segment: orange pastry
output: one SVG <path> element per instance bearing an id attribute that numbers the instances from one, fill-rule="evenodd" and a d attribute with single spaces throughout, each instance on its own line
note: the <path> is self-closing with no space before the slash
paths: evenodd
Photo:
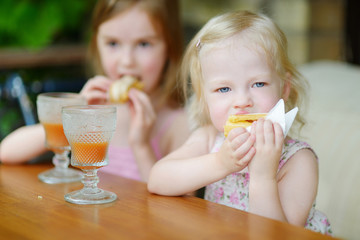
<path id="1" fill-rule="evenodd" d="M 224 133 L 225 137 L 227 136 L 231 129 L 232 130 L 234 128 L 241 127 L 245 128 L 249 126 L 255 121 L 256 121 L 261 118 L 263 118 L 267 115 L 264 113 L 259 113 L 255 114 L 251 114 L 235 115 L 231 115 L 229 116 L 225 126 L 224 127 Z"/>

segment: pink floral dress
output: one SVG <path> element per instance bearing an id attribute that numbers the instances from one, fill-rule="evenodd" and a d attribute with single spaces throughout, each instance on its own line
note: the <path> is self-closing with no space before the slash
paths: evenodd
<path id="1" fill-rule="evenodd" d="M 239 172 L 233 173 L 221 180 L 206 186 L 205 193 L 205 199 L 217 203 L 236 208 L 244 211 L 248 211 L 249 203 L 249 184 L 250 178 L 248 168 L 246 168 Z M 332 235 L 330 224 L 326 216 L 321 212 L 315 209 L 315 202 L 311 209 L 306 223 L 305 228 L 328 235 Z M 291 139 L 285 142 L 283 152 L 279 164 L 278 171 L 286 164 L 287 160 L 299 150 L 306 148 L 311 149 L 311 148 L 307 143 Z M 224 137 L 221 133 L 217 138 L 213 148 L 211 152 L 217 152 L 224 141 Z"/>

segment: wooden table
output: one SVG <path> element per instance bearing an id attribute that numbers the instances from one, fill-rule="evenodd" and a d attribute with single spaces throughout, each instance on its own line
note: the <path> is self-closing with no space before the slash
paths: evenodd
<path id="1" fill-rule="evenodd" d="M 99 173 L 100 180 L 99 187 L 115 192 L 119 198 L 114 202 L 100 205 L 78 205 L 69 203 L 64 200 L 64 194 L 82 188 L 82 182 L 52 185 L 43 183 L 37 179 L 37 175 L 52 166 L 45 164 L 25 165 L 12 166 L 0 165 L 0 239 L 157 239 L 293 239 L 333 239 L 305 229 L 269 219 L 193 197 L 169 197 L 159 196 L 148 193 L 146 184 L 112 175 L 103 173 Z"/>

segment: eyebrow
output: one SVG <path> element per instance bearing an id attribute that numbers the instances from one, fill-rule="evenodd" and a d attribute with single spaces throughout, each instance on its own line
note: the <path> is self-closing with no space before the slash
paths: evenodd
<path id="1" fill-rule="evenodd" d="M 272 74 L 270 73 L 271 74 L 266 73 L 268 74 L 260 74 L 253 77 L 251 77 L 252 82 L 253 81 L 259 79 L 267 78 L 268 79 L 272 79 Z"/>
<path id="2" fill-rule="evenodd" d="M 136 36 L 133 38 L 137 40 L 142 39 L 161 39 L 161 36 L 157 34 L 147 34 L 149 35 Z M 101 35 L 98 35 L 102 37 L 100 38 L 111 39 L 117 39 L 120 37 L 113 35 L 108 35 L 110 34 L 104 35 L 105 34 Z"/>
<path id="3" fill-rule="evenodd" d="M 206 79 L 205 84 L 207 83 L 209 84 L 224 85 L 228 85 L 232 83 L 233 81 L 228 79 L 220 78 L 215 78 L 213 79 L 207 80 Z"/>

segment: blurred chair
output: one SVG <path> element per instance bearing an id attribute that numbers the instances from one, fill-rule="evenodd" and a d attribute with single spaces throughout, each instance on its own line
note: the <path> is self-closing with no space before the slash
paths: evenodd
<path id="1" fill-rule="evenodd" d="M 20 75 L 16 73 L 12 73 L 7 79 L 5 85 L 5 92 L 7 92 L 7 98 L 11 98 L 12 99 L 17 100 L 20 109 L 25 123 L 25 125 L 32 125 L 36 123 L 37 121 L 35 115 L 34 107 L 32 102 L 31 101 L 25 88 L 24 82 L 23 81 Z"/>
<path id="2" fill-rule="evenodd" d="M 22 114 L 25 125 L 30 125 L 38 123 L 35 104 L 29 99 L 29 94 L 36 95 L 42 92 L 79 92 L 83 86 L 86 80 L 81 78 L 67 79 L 63 79 L 49 78 L 42 81 L 37 81 L 30 83 L 30 86 L 25 86 L 24 82 L 21 76 L 17 73 L 11 73 L 7 78 L 2 90 L 4 97 L 5 101 L 17 102 Z"/>
<path id="3" fill-rule="evenodd" d="M 299 69 L 306 79 L 307 78 L 311 86 L 309 107 L 307 115 L 308 126 L 303 128 L 302 138 L 306 141 L 313 147 L 319 158 L 319 186 L 317 200 L 317 208 L 322 211 L 328 216 L 333 229 L 334 236 L 347 239 L 359 239 L 360 231 L 360 128 L 360 66 L 357 66 L 339 62 L 321 61 L 303 65 Z"/>

